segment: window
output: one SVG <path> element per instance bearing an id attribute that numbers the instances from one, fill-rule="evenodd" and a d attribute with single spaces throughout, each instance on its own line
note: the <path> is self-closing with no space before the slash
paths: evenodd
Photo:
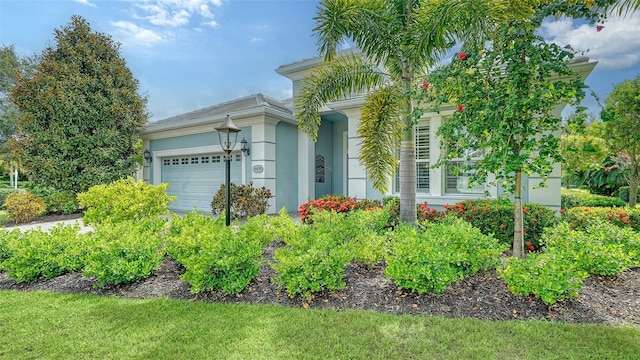
<path id="1" fill-rule="evenodd" d="M 446 166 L 445 181 L 445 193 L 450 194 L 468 194 L 483 193 L 485 190 L 485 184 L 477 184 L 473 187 L 469 188 L 470 180 L 475 171 L 473 170 L 465 170 L 464 168 L 472 165 L 483 156 L 483 151 L 469 151 L 464 157 L 455 159 Z"/>
<path id="2" fill-rule="evenodd" d="M 416 181 L 416 189 L 417 193 L 430 193 L 429 167 L 430 161 L 430 126 L 426 123 L 424 124 L 420 124 L 414 127 L 416 159 L 416 172 L 417 176 Z M 400 192 L 399 170 L 397 168 L 395 179 L 395 191 Z M 398 151 L 398 159 L 400 156 L 400 151 Z"/>
<path id="3" fill-rule="evenodd" d="M 198 164 L 199 162 L 199 157 L 192 157 L 191 160 L 191 164 Z"/>
<path id="4" fill-rule="evenodd" d="M 201 159 L 201 163 L 205 164 L 209 163 L 209 157 L 207 156 L 202 156 Z"/>
<path id="5" fill-rule="evenodd" d="M 416 184 L 417 186 L 416 191 L 419 193 L 429 193 L 430 191 L 429 173 L 430 147 L 430 129 L 428 124 L 421 124 L 414 127 L 415 133 L 416 161 L 417 170 L 416 171 L 417 175 Z"/>
<path id="6" fill-rule="evenodd" d="M 215 155 L 217 156 L 212 156 L 211 158 L 211 162 L 214 163 L 220 163 L 221 161 L 221 156 L 219 155 Z"/>
<path id="7" fill-rule="evenodd" d="M 179 165 L 179 160 L 178 158 L 174 158 L 173 160 L 172 158 L 172 165 Z"/>
<path id="8" fill-rule="evenodd" d="M 182 158 L 181 161 L 181 165 L 182 163 L 184 165 L 189 164 L 189 158 Z"/>
<path id="9" fill-rule="evenodd" d="M 167 166 L 170 165 L 171 165 L 171 163 L 170 159 L 163 159 L 163 165 Z"/>
<path id="10" fill-rule="evenodd" d="M 242 155 L 240 154 L 236 154 L 235 157 L 235 161 L 242 161 Z"/>

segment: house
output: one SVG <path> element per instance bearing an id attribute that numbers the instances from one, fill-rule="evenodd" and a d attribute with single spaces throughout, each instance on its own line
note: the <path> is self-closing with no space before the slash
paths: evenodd
<path id="1" fill-rule="evenodd" d="M 321 122 L 316 143 L 298 130 L 293 112 L 293 99 L 280 101 L 261 94 L 249 96 L 165 119 L 148 124 L 142 133 L 144 148 L 150 152 L 150 161 L 143 161 L 142 176 L 145 181 L 155 184 L 169 182 L 168 192 L 178 198 L 170 207 L 173 211 L 189 211 L 193 209 L 210 212 L 210 202 L 225 178 L 224 156 L 215 129 L 228 115 L 241 130 L 231 162 L 231 181 L 235 184 L 252 182 L 255 187 L 268 187 L 274 196 L 270 201 L 268 212 L 274 213 L 284 207 L 289 211 L 295 211 L 303 202 L 330 194 L 342 194 L 358 198 L 377 199 L 400 192 L 397 179 L 390 179 L 391 185 L 386 195 L 373 188 L 366 171 L 358 159 L 360 140 L 356 132 L 364 96 L 358 96 L 333 103 L 321 110 Z M 431 168 L 427 165 L 437 161 L 441 152 L 435 134 L 438 127 L 455 109 L 451 107 L 441 109 L 440 113 L 425 113 L 415 128 L 417 167 L 417 203 L 426 202 L 436 208 L 464 200 L 485 197 L 485 189 L 493 198 L 502 194 L 500 187 L 483 187 L 468 188 L 468 176 L 450 171 L 446 168 Z M 523 201 L 539 203 L 556 210 L 560 210 L 560 163 L 547 180 L 547 188 L 536 188 L 542 179 L 535 176 L 524 177 Z M 298 93 L 302 78 L 321 62 L 321 58 L 312 58 L 280 66 L 276 72 L 292 81 L 294 100 Z M 586 78 L 596 65 L 585 57 L 578 57 L 571 63 L 572 68 Z M 241 152 L 239 142 L 246 139 L 250 151 L 247 155 Z M 564 106 L 558 106 L 555 111 L 560 114 Z"/>

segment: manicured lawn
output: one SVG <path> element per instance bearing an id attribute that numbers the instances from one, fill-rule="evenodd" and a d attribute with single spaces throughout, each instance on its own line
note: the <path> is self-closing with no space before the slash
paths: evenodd
<path id="1" fill-rule="evenodd" d="M 280 306 L 220 304 L 170 300 L 165 299 L 137 300 L 81 295 L 68 295 L 39 292 L 0 291 L 0 359 L 126 358 L 133 359 L 436 359 L 636 359 L 640 353 L 640 328 L 587 325 L 572 325 L 535 321 L 492 322 L 473 319 L 450 319 L 416 316 L 403 316 L 368 312 L 294 309 Z"/>

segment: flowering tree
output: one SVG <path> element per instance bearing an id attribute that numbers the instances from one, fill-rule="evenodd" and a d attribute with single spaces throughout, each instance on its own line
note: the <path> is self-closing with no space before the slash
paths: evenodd
<path id="1" fill-rule="evenodd" d="M 476 53 L 460 53 L 449 65 L 439 68 L 428 77 L 433 86 L 428 88 L 426 96 L 432 100 L 436 110 L 444 103 L 457 104 L 457 112 L 445 120 L 438 131 L 441 141 L 442 155 L 436 166 L 446 165 L 450 159 L 468 157 L 469 162 L 462 169 L 473 173 L 471 184 L 485 183 L 489 174 L 494 174 L 508 192 L 514 194 L 514 233 L 513 256 L 525 257 L 524 249 L 521 194 L 523 174 L 538 174 L 544 179 L 550 174 L 555 163 L 560 162 L 559 139 L 556 135 L 561 128 L 561 117 L 553 115 L 553 109 L 561 103 L 576 105 L 584 98 L 584 83 L 569 67 L 568 63 L 574 56 L 572 49 L 546 43 L 535 31 L 544 16 L 539 16 L 532 22 L 517 20 L 501 27 L 489 47 Z M 482 150 L 485 157 L 473 163 L 468 155 Z"/>
<path id="2" fill-rule="evenodd" d="M 606 122 L 607 128 L 607 135 L 614 146 L 621 152 L 614 159 L 623 167 L 629 186 L 629 207 L 635 207 L 637 199 L 637 190 L 640 180 L 640 75 L 632 80 L 627 80 L 617 85 L 605 101 L 605 107 L 601 114 L 601 118 Z"/>

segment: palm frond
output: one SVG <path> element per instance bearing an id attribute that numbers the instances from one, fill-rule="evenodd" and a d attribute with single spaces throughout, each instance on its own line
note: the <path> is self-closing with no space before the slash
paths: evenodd
<path id="1" fill-rule="evenodd" d="M 332 101 L 336 101 L 359 94 L 365 93 L 384 83 L 386 76 L 372 63 L 357 55 L 345 55 L 318 67 L 304 79 L 300 93 L 295 102 L 295 115 L 300 129 L 316 142 L 320 120 L 319 111 L 321 107 Z"/>
<path id="2" fill-rule="evenodd" d="M 402 138 L 404 126 L 400 119 L 402 98 L 400 88 L 393 86 L 379 89 L 368 95 L 365 103 L 362 108 L 361 119 L 357 130 L 359 135 L 362 139 L 360 155 L 360 161 L 365 167 L 375 189 L 384 193 L 388 185 L 388 179 L 394 172 L 398 165 L 398 160 L 395 155 Z"/>

